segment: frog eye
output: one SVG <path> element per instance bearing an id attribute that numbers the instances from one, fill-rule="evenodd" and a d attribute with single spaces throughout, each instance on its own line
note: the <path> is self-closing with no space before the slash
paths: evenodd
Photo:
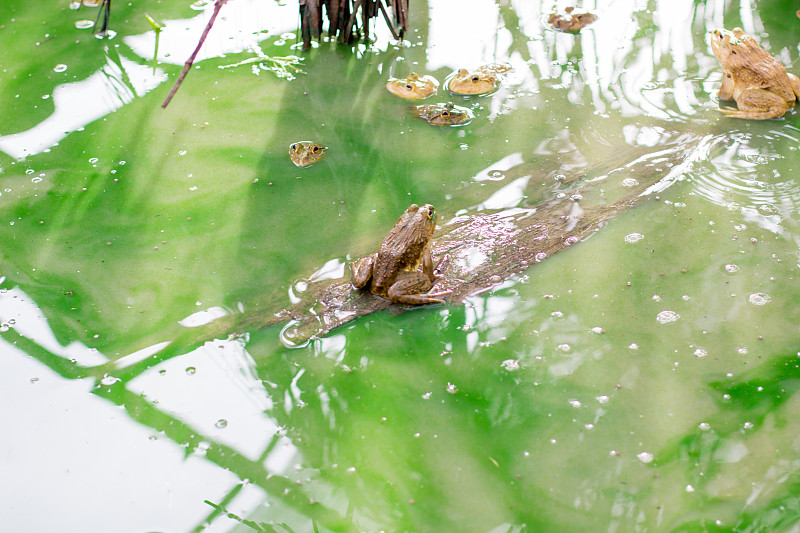
<path id="1" fill-rule="evenodd" d="M 410 90 L 411 89 L 413 88 L 412 84 L 408 84 L 407 83 L 406 88 Z"/>
<path id="2" fill-rule="evenodd" d="M 443 110 L 441 114 L 442 117 L 448 117 L 450 114 L 451 113 L 447 110 Z"/>
<path id="3" fill-rule="evenodd" d="M 297 144 L 292 144 L 289 149 L 293 151 L 297 149 Z"/>
<path id="4" fill-rule="evenodd" d="M 473 82 L 477 83 L 478 82 L 480 78 L 476 75 L 471 78 Z"/>
<path id="5" fill-rule="evenodd" d="M 313 152 L 315 153 L 319 151 L 319 146 L 315 145 L 314 145 L 312 149 Z"/>

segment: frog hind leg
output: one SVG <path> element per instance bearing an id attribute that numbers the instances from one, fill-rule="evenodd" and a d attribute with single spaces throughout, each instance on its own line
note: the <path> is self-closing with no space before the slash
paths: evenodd
<path id="1" fill-rule="evenodd" d="M 378 253 L 374 253 L 368 256 L 351 263 L 351 275 L 352 283 L 357 289 L 361 289 L 367 286 L 372 277 L 373 266 Z"/>
<path id="2" fill-rule="evenodd" d="M 434 285 L 428 275 L 420 271 L 403 273 L 389 288 L 387 292 L 387 298 L 393 302 L 406 305 L 421 305 L 435 303 L 444 303 L 441 297 L 451 293 L 450 290 L 433 293 L 426 292 Z"/>
<path id="3" fill-rule="evenodd" d="M 791 105 L 777 95 L 768 91 L 761 89 L 752 88 L 744 91 L 740 94 L 736 100 L 738 109 L 720 109 L 720 111 L 729 117 L 760 120 L 767 119 L 778 118 L 784 115 Z"/>

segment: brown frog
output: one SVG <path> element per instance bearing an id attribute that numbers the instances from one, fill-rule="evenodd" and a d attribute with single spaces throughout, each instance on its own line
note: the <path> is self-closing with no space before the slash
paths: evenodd
<path id="1" fill-rule="evenodd" d="M 321 160 L 325 155 L 327 148 L 317 143 L 309 141 L 299 141 L 290 145 L 289 154 L 291 160 L 297 167 L 306 167 Z"/>
<path id="2" fill-rule="evenodd" d="M 370 292 L 398 304 L 415 305 L 444 302 L 440 297 L 452 291 L 428 292 L 438 277 L 434 272 L 430 250 L 431 240 L 435 227 L 436 216 L 432 204 L 426 204 L 421 207 L 412 203 L 399 219 L 382 243 L 378 251 L 351 264 L 353 286 L 359 289 L 368 288 Z"/>
<path id="3" fill-rule="evenodd" d="M 415 110 L 417 115 L 434 125 L 449 125 L 454 126 L 466 124 L 474 118 L 473 114 L 469 109 L 455 105 L 451 102 L 445 103 L 415 106 Z"/>
<path id="4" fill-rule="evenodd" d="M 795 105 L 800 97 L 800 81 L 797 76 L 787 72 L 784 66 L 756 43 L 755 39 L 740 28 L 735 28 L 731 31 L 723 29 L 713 30 L 711 37 L 711 47 L 714 54 L 720 62 L 723 70 L 723 77 L 718 97 L 723 100 L 735 100 L 739 109 L 719 109 L 727 115 L 738 118 L 761 119 L 779 118 Z"/>
<path id="5" fill-rule="evenodd" d="M 416 73 L 412 73 L 406 78 L 401 79 L 393 78 L 387 82 L 386 87 L 391 93 L 409 100 L 419 100 L 427 98 L 436 93 L 439 85 L 437 80 L 430 76 L 419 77 Z"/>
<path id="6" fill-rule="evenodd" d="M 554 29 L 565 32 L 572 33 L 578 33 L 584 27 L 592 23 L 597 19 L 597 15 L 588 12 L 584 13 L 573 13 L 575 7 L 568 7 L 563 10 L 568 18 L 558 13 L 554 13 L 550 14 L 547 23 Z"/>
<path id="7" fill-rule="evenodd" d="M 485 65 L 471 71 L 464 69 L 459 70 L 448 78 L 447 87 L 451 93 L 461 95 L 481 95 L 493 92 L 499 87 L 499 78 L 501 74 L 511 69 L 509 65 L 495 64 Z"/>

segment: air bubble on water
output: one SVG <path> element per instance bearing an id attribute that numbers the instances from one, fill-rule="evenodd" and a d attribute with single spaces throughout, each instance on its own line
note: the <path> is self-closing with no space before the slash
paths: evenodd
<path id="1" fill-rule="evenodd" d="M 661 299 L 660 295 L 654 294 L 651 299 L 654 301 L 658 302 L 662 300 Z"/>
<path id="2" fill-rule="evenodd" d="M 90 20 L 80 20 L 75 22 L 75 27 L 78 29 L 86 29 L 91 28 L 94 26 L 94 22 Z"/>
<path id="3" fill-rule="evenodd" d="M 69 3 L 69 9 L 74 10 L 80 9 L 81 3 L 82 2 L 74 1 Z"/>
<path id="4" fill-rule="evenodd" d="M 59 64 L 55 66 L 53 70 L 58 73 L 66 71 L 68 67 L 64 64 Z"/>
<path id="5" fill-rule="evenodd" d="M 734 273 L 738 272 L 740 269 L 739 265 L 733 264 L 726 264 L 724 268 L 727 273 Z"/>
<path id="6" fill-rule="evenodd" d="M 594 424 L 590 423 L 586 423 L 584 427 L 588 430 L 592 430 L 594 428 Z"/>
<path id="7" fill-rule="evenodd" d="M 591 328 L 591 332 L 597 334 L 601 334 L 605 333 L 605 330 L 601 327 L 598 326 Z"/>
<path id="8" fill-rule="evenodd" d="M 569 246 L 578 242 L 579 242 L 579 238 L 576 236 L 571 236 L 564 240 L 565 244 Z"/>
<path id="9" fill-rule="evenodd" d="M 448 382 L 447 386 L 446 387 L 446 392 L 450 393 L 451 394 L 455 394 L 459 391 L 458 390 L 455 384 L 451 383 Z"/>
<path id="10" fill-rule="evenodd" d="M 680 318 L 679 314 L 673 311 L 669 310 L 662 310 L 656 317 L 657 321 L 661 324 L 667 324 L 672 323 L 676 321 Z"/>
<path id="11" fill-rule="evenodd" d="M 743 424 L 743 428 L 746 429 L 751 429 L 754 427 L 753 423 L 748 421 Z"/>
<path id="12" fill-rule="evenodd" d="M 100 160 L 96 157 L 93 157 L 88 160 L 88 162 L 94 164 L 96 163 Z"/>
<path id="13" fill-rule="evenodd" d="M 745 347 L 741 347 L 737 349 L 737 352 L 742 355 L 746 355 L 748 353 L 748 349 Z"/>
<path id="14" fill-rule="evenodd" d="M 31 179 L 32 183 L 39 183 L 42 181 L 42 177 L 40 176 L 36 176 Z"/>
<path id="15" fill-rule="evenodd" d="M 546 258 L 547 256 L 548 255 L 544 252 L 539 252 L 535 255 L 534 259 L 536 262 L 540 262 Z"/>
<path id="16" fill-rule="evenodd" d="M 178 155 L 182 156 L 187 154 L 187 151 L 185 150 L 180 150 L 179 152 L 178 150 Z"/>
<path id="17" fill-rule="evenodd" d="M 703 422 L 699 424 L 698 428 L 702 431 L 707 431 L 711 429 L 711 425 L 705 422 Z"/>
<path id="18" fill-rule="evenodd" d="M 639 184 L 639 182 L 637 179 L 628 177 L 622 180 L 621 184 L 625 187 L 633 187 Z"/>
<path id="19" fill-rule="evenodd" d="M 186 374 L 189 375 L 194 375 L 196 372 L 196 368 L 191 366 L 185 369 Z"/>
<path id="20" fill-rule="evenodd" d="M 637 453 L 637 457 L 642 463 L 646 464 L 651 463 L 654 459 L 654 455 L 648 452 L 642 452 L 638 454 Z"/>
<path id="21" fill-rule="evenodd" d="M 488 173 L 488 176 L 494 180 L 500 180 L 504 178 L 504 173 L 498 170 L 493 170 Z"/>
<path id="22" fill-rule="evenodd" d="M 501 367 L 508 371 L 517 371 L 520 367 L 519 360 L 515 359 L 506 359 L 501 363 Z"/>
<path id="23" fill-rule="evenodd" d="M 28 169 L 24 172 L 29 175 L 34 173 L 36 171 L 33 169 Z"/>
<path id="24" fill-rule="evenodd" d="M 283 39 L 287 39 L 288 40 L 293 39 L 297 36 L 295 34 L 290 32 L 285 32 L 287 33 L 283 33 L 279 36 Z"/>
<path id="25" fill-rule="evenodd" d="M 689 493 L 695 492 L 693 491 L 695 490 L 694 488 L 691 484 L 687 484 L 685 488 L 685 491 Z"/>
<path id="26" fill-rule="evenodd" d="M 628 347 L 629 349 L 634 350 L 638 350 L 639 347 L 637 343 L 631 343 Z"/>
<path id="27" fill-rule="evenodd" d="M 557 346 L 557 349 L 563 352 L 567 353 L 572 351 L 572 347 L 567 343 L 562 343 Z"/>
<path id="28" fill-rule="evenodd" d="M 560 319 L 564 317 L 563 312 L 557 310 L 550 313 L 550 314 L 553 318 Z"/>
<path id="29" fill-rule="evenodd" d="M 606 395 L 599 395 L 601 396 L 597 396 L 596 399 L 600 404 L 607 404 L 609 400 L 609 397 Z"/>
<path id="30" fill-rule="evenodd" d="M 759 306 L 763 306 L 771 301 L 771 297 L 764 293 L 756 292 L 758 293 L 752 293 L 749 297 L 749 302 L 754 305 Z"/>
<path id="31" fill-rule="evenodd" d="M 702 348 L 697 348 L 694 352 L 694 356 L 698 358 L 702 358 L 707 356 L 708 354 L 706 350 Z"/>
<path id="32" fill-rule="evenodd" d="M 432 392 L 427 392 L 423 394 L 422 393 L 422 398 L 428 400 L 426 399 L 430 399 Z"/>
<path id="33" fill-rule="evenodd" d="M 117 377 L 106 375 L 100 381 L 101 385 L 105 386 L 109 386 L 113 385 L 119 381 L 121 380 Z"/>
<path id="34" fill-rule="evenodd" d="M 228 424 L 227 420 L 223 419 L 219 419 L 215 424 L 215 427 L 222 429 L 226 428 Z"/>
<path id="35" fill-rule="evenodd" d="M 629 234 L 625 236 L 624 240 L 628 243 L 635 243 L 643 239 L 644 237 L 645 236 L 639 233 L 635 232 Z"/>
<path id="36" fill-rule="evenodd" d="M 580 401 L 575 399 L 571 400 L 569 400 L 569 404 L 574 408 L 580 408 L 582 405 Z"/>

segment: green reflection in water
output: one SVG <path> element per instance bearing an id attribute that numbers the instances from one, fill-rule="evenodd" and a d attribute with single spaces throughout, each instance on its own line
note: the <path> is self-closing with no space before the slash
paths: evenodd
<path id="1" fill-rule="evenodd" d="M 472 107 L 477 119 L 464 128 L 432 129 L 382 88 L 389 75 L 426 70 L 425 46 L 362 54 L 324 45 L 306 56 L 305 75 L 289 83 L 244 68 L 216 69 L 243 59 L 244 54 L 201 62 L 165 113 L 158 106 L 169 84 L 162 84 L 23 162 L 0 153 L 3 288 L 21 287 L 41 311 L 61 346 L 78 340 L 110 359 L 104 364 L 74 362 L 45 348 L 39 337 L 10 322 L 12 305 L 2 300 L 3 338 L 67 381 L 94 380 L 91 396 L 124 410 L 126 420 L 173 443 L 188 458 L 197 457 L 237 480 L 200 498 L 201 511 L 171 510 L 198 532 L 209 522 L 222 530 L 307 531 L 596 531 L 789 531 L 797 524 L 797 323 L 797 133 L 794 116 L 764 124 L 720 119 L 709 102 L 720 74 L 705 44 L 700 3 L 679 67 L 665 55 L 651 76 L 636 66 L 661 38 L 683 26 L 634 10 L 636 32 L 611 59 L 601 45 L 603 16 L 584 38 L 545 33 L 535 39 L 519 27 L 529 14 L 504 5 L 497 12 L 517 68 L 528 68 L 492 98 L 457 101 Z M 482 202 L 497 188 L 473 177 L 514 153 L 525 165 L 576 171 L 601 161 L 624 140 L 641 148 L 652 131 L 683 132 L 696 141 L 695 162 L 674 185 L 620 216 L 592 238 L 536 265 L 513 283 L 472 299 L 466 306 L 381 312 L 358 320 L 299 350 L 279 345 L 279 327 L 237 332 L 244 362 L 232 371 L 197 358 L 199 334 L 176 323 L 196 311 L 216 307 L 243 314 L 276 310 L 288 303 L 288 287 L 329 261 L 370 252 L 409 202 L 432 202 L 446 218 Z M 55 3 L 42 38 L 40 6 L 5 2 L 0 52 L 8 76 L 0 87 L 0 101 L 8 103 L 2 135 L 26 130 L 49 117 L 54 87 L 87 78 L 109 63 L 122 66 L 117 95 L 136 89 L 123 58 L 148 68 L 148 58 L 134 58 L 122 35 L 146 31 L 144 9 L 159 20 L 189 16 L 182 6 L 115 6 L 116 43 L 80 37 L 85 47 L 75 49 L 74 20 Z M 142 393 L 134 382 L 158 376 L 175 397 L 189 394 L 167 364 L 185 362 L 213 381 L 195 403 L 247 377 L 246 399 L 271 402 L 260 416 L 275 425 L 256 457 L 241 451 L 253 434 L 236 443 L 225 439 L 239 421 L 232 406 L 226 429 L 203 431 L 197 420 L 214 415 L 211 408 L 167 408 L 148 380 Z M 330 147 L 329 157 L 309 169 L 296 169 L 286 157 L 289 143 L 310 137 Z M 797 59 L 791 30 L 768 27 L 770 51 Z M 112 524 L 122 510 L 83 502 L 78 515 L 101 514 Z M 24 435 L 13 435 L 14 451 L 0 456 L 30 463 Z M 528 187 L 521 205 L 537 205 L 552 189 Z M 25 383 L 5 383 L 11 410 L 26 412 L 15 400 Z M 753 12 L 768 22 L 782 6 L 770 3 Z M 173 344 L 132 360 L 124 357 L 167 340 Z M 289 53 L 270 37 L 262 47 L 269 56 Z M 37 504 L 32 481 L 14 480 L 20 491 Z M 293 451 L 280 470 L 269 462 L 284 448 Z M 62 516 L 66 530 L 77 529 L 78 516 Z M 658 323 L 664 310 L 680 316 L 674 323 Z M 37 392 L 57 405 L 59 389 Z M 424 4 L 419 4 L 413 20 L 427 21 Z M 432 73 L 442 80 L 451 69 L 437 65 Z M 227 343 L 215 353 L 221 360 L 232 349 Z M 417 39 L 429 40 L 426 21 Z M 12 49 L 36 52 L 15 58 Z M 106 481 L 124 486 L 123 475 Z"/>

